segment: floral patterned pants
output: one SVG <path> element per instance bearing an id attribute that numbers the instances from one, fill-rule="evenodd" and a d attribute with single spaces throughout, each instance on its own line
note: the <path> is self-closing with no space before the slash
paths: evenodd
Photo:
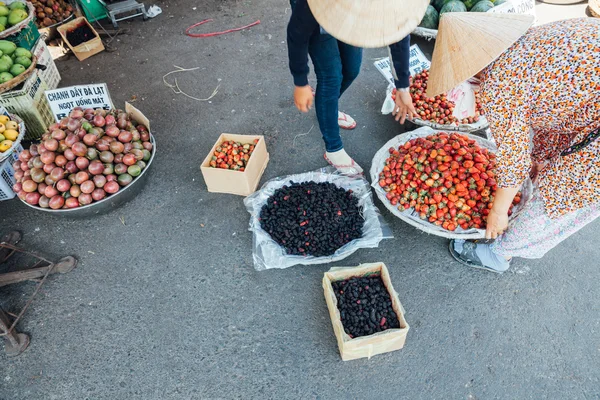
<path id="1" fill-rule="evenodd" d="M 532 197 L 521 212 L 510 224 L 506 232 L 495 241 L 491 246 L 492 251 L 499 255 L 506 257 L 541 258 L 550 250 L 567 238 L 600 216 L 600 205 L 596 204 L 553 219 L 546 214 L 542 196 L 535 190 Z"/>

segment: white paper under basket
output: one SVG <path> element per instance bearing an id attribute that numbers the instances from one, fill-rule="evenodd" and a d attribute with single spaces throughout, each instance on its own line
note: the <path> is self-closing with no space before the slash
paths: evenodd
<path id="1" fill-rule="evenodd" d="M 333 168 L 329 167 L 315 171 L 275 178 L 265 183 L 261 189 L 244 199 L 244 203 L 250 215 L 249 229 L 253 234 L 253 258 L 255 270 L 275 269 L 281 269 L 300 264 L 305 265 L 312 265 L 336 262 L 349 256 L 361 248 L 377 248 L 381 240 L 393 238 L 391 230 L 384 220 L 374 203 L 369 183 L 363 177 L 341 175 Z M 359 199 L 358 203 L 363 209 L 364 224 L 362 237 L 352 241 L 337 250 L 333 255 L 320 257 L 308 256 L 290 255 L 262 229 L 259 219 L 261 209 L 276 190 L 293 182 L 301 183 L 310 181 L 319 182 L 329 182 L 347 190 L 351 190 Z"/>
<path id="2" fill-rule="evenodd" d="M 420 218 L 413 208 L 401 211 L 397 206 L 393 206 L 386 197 L 386 192 L 379 184 L 379 174 L 383 169 L 386 160 L 389 156 L 389 147 L 397 148 L 413 138 L 426 137 L 437 132 L 439 132 L 428 127 L 423 127 L 413 131 L 402 134 L 395 137 L 390 140 L 376 153 L 372 161 L 370 172 L 373 187 L 376 194 L 381 201 L 390 212 L 402 220 L 419 229 L 427 233 L 452 239 L 481 239 L 485 237 L 485 230 L 472 228 L 468 230 L 463 230 L 460 228 L 454 231 L 449 231 L 441 227 Z M 532 195 L 533 187 L 530 179 L 527 179 L 521 190 L 522 194 L 522 199 L 519 205 L 514 208 L 510 221 L 514 219 Z M 491 153 L 496 153 L 497 149 L 494 143 L 486 139 L 465 133 L 459 133 L 476 141 L 479 146 L 488 149 Z"/>

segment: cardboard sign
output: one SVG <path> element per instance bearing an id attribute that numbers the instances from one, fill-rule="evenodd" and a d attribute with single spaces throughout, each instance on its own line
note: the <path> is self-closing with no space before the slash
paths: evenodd
<path id="1" fill-rule="evenodd" d="M 410 75 L 413 76 L 425 70 L 430 69 L 431 63 L 424 54 L 416 44 L 411 46 L 410 51 L 410 58 L 409 63 Z"/>
<path id="2" fill-rule="evenodd" d="M 51 90 L 47 90 L 45 94 L 56 122 L 58 122 L 69 114 L 71 110 L 76 107 L 89 108 L 102 108 L 108 110 L 114 107 L 106 84 L 91 84 L 89 85 L 81 85 Z"/>
<path id="3" fill-rule="evenodd" d="M 529 14 L 535 16 L 535 0 L 511 0 L 504 3 L 489 10 L 488 12 L 497 13 L 506 13 Z"/>
<path id="4" fill-rule="evenodd" d="M 431 64 L 430 62 L 418 46 L 415 44 L 410 47 L 409 69 L 411 76 L 413 76 L 425 70 L 429 69 Z M 391 68 L 392 66 L 389 57 L 374 61 L 375 66 L 390 84 L 394 84 L 394 80 Z"/>

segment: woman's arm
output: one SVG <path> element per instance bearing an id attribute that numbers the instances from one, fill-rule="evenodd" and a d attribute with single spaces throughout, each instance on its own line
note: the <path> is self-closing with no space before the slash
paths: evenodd
<path id="1" fill-rule="evenodd" d="M 287 37 L 289 66 L 294 82 L 294 102 L 297 108 L 303 112 L 308 112 L 312 105 L 313 99 L 312 91 L 308 83 L 308 75 L 309 71 L 308 60 L 308 49 L 310 38 L 318 28 L 318 24 L 313 15 L 308 5 L 307 0 L 298 0 L 293 8 L 292 14 L 287 29 Z"/>
<path id="2" fill-rule="evenodd" d="M 308 5 L 307 0 L 298 0 L 293 10 L 287 29 L 287 38 L 289 66 L 292 75 L 294 79 L 294 85 L 300 87 L 307 86 L 309 69 L 308 62 L 308 47 L 311 36 L 318 28 L 318 24 L 313 15 Z"/>
<path id="3" fill-rule="evenodd" d="M 410 35 L 399 42 L 390 45 L 389 48 L 393 68 L 395 83 L 397 89 L 407 89 L 410 85 L 410 71 L 409 67 L 410 53 Z M 403 124 L 408 116 L 409 120 L 418 116 L 413 104 L 411 95 L 408 91 L 398 90 L 396 94 L 396 103 L 392 115 L 395 116 L 395 120 Z"/>
<path id="4" fill-rule="evenodd" d="M 483 76 L 484 91 L 482 89 L 482 100 L 485 104 L 484 111 L 498 149 L 496 156 L 496 176 L 497 188 L 492 208 L 486 222 L 486 238 L 493 239 L 502 234 L 508 225 L 508 213 L 511 203 L 524 182 L 529 176 L 531 168 L 531 151 L 529 119 L 528 94 L 526 87 L 508 85 L 501 73 L 496 70 Z"/>
<path id="5" fill-rule="evenodd" d="M 399 42 L 389 45 L 390 52 L 394 75 L 395 84 L 397 89 L 409 87 L 410 69 L 409 70 L 410 50 L 410 34 Z"/>

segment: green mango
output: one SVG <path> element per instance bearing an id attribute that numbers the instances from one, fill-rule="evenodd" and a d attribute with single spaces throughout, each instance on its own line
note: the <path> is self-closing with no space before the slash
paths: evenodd
<path id="1" fill-rule="evenodd" d="M 4 26 L 5 28 L 8 24 L 8 18 L 5 16 L 0 16 L 0 25 Z"/>
<path id="2" fill-rule="evenodd" d="M 5 29 L 6 31 L 6 29 L 5 25 L 0 24 L 0 32 L 3 32 Z"/>
<path id="3" fill-rule="evenodd" d="M 0 51 L 2 51 L 4 55 L 10 55 L 15 51 L 17 47 L 15 43 L 5 40 L 0 40 Z"/>
<path id="4" fill-rule="evenodd" d="M 13 79 L 14 77 L 13 75 L 8 72 L 4 72 L 0 73 L 0 83 L 5 83 Z"/>
<path id="5" fill-rule="evenodd" d="M 24 66 L 25 68 L 29 68 L 31 66 L 32 62 L 32 60 L 26 57 L 17 57 L 14 61 L 15 65 L 18 64 Z"/>
<path id="6" fill-rule="evenodd" d="M 7 55 L 4 55 L 0 57 L 0 61 L 4 61 L 8 63 L 9 63 L 9 69 L 14 63 L 14 62 L 11 57 Z"/>
<path id="7" fill-rule="evenodd" d="M 11 67 L 10 72 L 13 76 L 17 76 L 24 72 L 26 69 L 23 65 L 17 64 L 15 64 Z"/>
<path id="8" fill-rule="evenodd" d="M 10 12 L 9 8 L 3 5 L 1 5 L 0 8 L 0 16 L 7 16 L 11 13 Z"/>
<path id="9" fill-rule="evenodd" d="M 13 26 L 18 24 L 24 20 L 28 17 L 28 15 L 27 11 L 20 9 L 15 9 L 11 11 L 10 12 L 8 16 L 8 22 L 10 26 Z"/>
<path id="10" fill-rule="evenodd" d="M 8 7 L 11 11 L 12 10 L 18 9 L 27 10 L 27 7 L 25 3 L 18 1 L 17 1 L 8 5 Z"/>
<path id="11" fill-rule="evenodd" d="M 12 66 L 12 65 L 4 61 L 0 60 L 0 73 L 8 72 Z"/>
<path id="12" fill-rule="evenodd" d="M 31 59 L 32 57 L 32 53 L 28 50 L 24 48 L 19 47 L 15 50 L 14 54 L 17 57 L 25 57 Z"/>

